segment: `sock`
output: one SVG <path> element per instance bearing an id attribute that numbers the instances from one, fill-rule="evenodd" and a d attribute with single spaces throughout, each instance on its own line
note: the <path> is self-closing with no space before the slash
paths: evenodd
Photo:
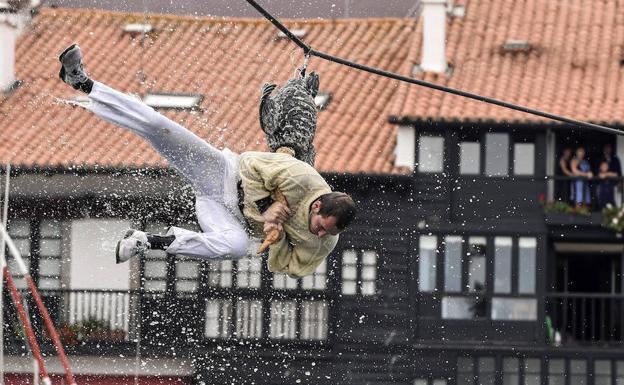
<path id="1" fill-rule="evenodd" d="M 88 94 L 91 92 L 94 84 L 93 80 L 89 79 L 88 78 L 86 82 L 80 83 L 80 89 L 84 92 Z"/>
<path id="2" fill-rule="evenodd" d="M 166 250 L 169 245 L 175 240 L 175 235 L 164 236 L 160 235 L 149 235 L 148 233 L 147 237 L 148 241 L 150 244 L 150 249 L 165 250 Z"/>

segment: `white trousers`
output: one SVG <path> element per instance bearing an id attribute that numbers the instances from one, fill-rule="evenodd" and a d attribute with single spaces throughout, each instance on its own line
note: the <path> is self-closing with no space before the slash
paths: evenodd
<path id="1" fill-rule="evenodd" d="M 117 91 L 101 83 L 95 82 L 87 103 L 76 103 L 95 113 L 98 117 L 135 133 L 143 138 L 180 173 L 190 181 L 196 194 L 196 212 L 199 224 L 203 232 L 199 233 L 175 227 L 170 228 L 169 234 L 176 235 L 175 241 L 166 249 L 168 253 L 185 255 L 209 260 L 228 259 L 237 259 L 247 255 L 250 242 L 244 224 L 243 216 L 238 207 L 237 189 L 238 173 L 238 156 L 227 149 L 220 151 L 190 131 L 160 114 L 137 98 Z"/>

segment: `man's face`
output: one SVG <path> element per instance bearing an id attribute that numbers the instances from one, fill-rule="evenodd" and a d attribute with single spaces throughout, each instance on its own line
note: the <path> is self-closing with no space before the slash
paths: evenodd
<path id="1" fill-rule="evenodd" d="M 313 234 L 319 237 L 324 237 L 328 235 L 336 235 L 340 232 L 336 226 L 337 221 L 336 217 L 332 216 L 323 216 L 319 214 L 320 206 L 320 202 L 317 201 L 312 205 L 310 214 L 309 231 Z"/>

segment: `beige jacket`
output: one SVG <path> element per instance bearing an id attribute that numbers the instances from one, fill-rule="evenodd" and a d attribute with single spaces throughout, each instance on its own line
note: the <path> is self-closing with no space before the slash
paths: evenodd
<path id="1" fill-rule="evenodd" d="M 264 220 L 255 203 L 257 201 L 270 195 L 275 189 L 279 189 L 284 195 L 292 212 L 291 218 L 284 224 L 286 236 L 269 247 L 268 271 L 285 273 L 299 278 L 311 274 L 335 247 L 339 237 L 328 235 L 321 238 L 309 232 L 310 205 L 322 195 L 331 192 L 330 187 L 316 170 L 306 163 L 298 160 L 288 154 L 261 152 L 245 152 L 239 156 L 239 169 L 244 195 L 244 214 L 249 223 L 252 235 L 259 238 L 264 238 L 263 227 Z"/>

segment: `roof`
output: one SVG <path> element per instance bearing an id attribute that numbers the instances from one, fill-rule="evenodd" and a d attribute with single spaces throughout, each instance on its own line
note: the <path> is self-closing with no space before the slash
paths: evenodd
<path id="1" fill-rule="evenodd" d="M 582 0 L 553 1 L 547 0 L 460 0 L 455 5 L 465 5 L 465 16 L 447 19 L 447 57 L 452 66 L 452 75 L 419 74 L 414 77 L 427 81 L 576 119 L 620 127 L 624 122 L 624 2 L 617 0 L 586 1 Z M 405 118 L 474 122 L 485 121 L 538 123 L 550 120 L 461 97 L 405 84 L 396 96 L 392 115 Z M 400 73 L 409 74 L 420 59 L 422 38 L 410 39 L 411 47 L 410 60 L 401 68 Z M 534 48 L 528 51 L 504 52 L 500 47 L 508 40 L 526 41 Z M 422 34 L 422 23 L 418 23 L 417 34 Z"/>
<path id="2" fill-rule="evenodd" d="M 28 167 L 52 167 L 121 168 L 164 167 L 165 163 L 143 140 L 130 133 L 99 120 L 89 112 L 63 103 L 62 99 L 72 99 L 79 94 L 58 80 L 58 54 L 73 41 L 80 44 L 90 76 L 124 92 L 144 95 L 148 92 L 196 93 L 204 95 L 198 111 L 162 111 L 166 116 L 182 124 L 219 148 L 226 146 L 234 151 L 267 150 L 257 117 L 261 84 L 268 81 L 285 82 L 303 62 L 301 51 L 286 39 L 276 39 L 277 31 L 268 21 L 253 19 L 196 18 L 165 15 L 126 14 L 98 11 L 60 9 L 44 9 L 18 40 L 16 70 L 22 83 L 1 106 L 0 161 Z M 316 71 L 321 75 L 321 91 L 332 92 L 332 101 L 319 115 L 316 141 L 318 170 L 328 172 L 360 172 L 393 173 L 394 127 L 388 123 L 391 100 L 397 88 L 393 81 L 313 58 L 308 69 Z M 414 21 L 393 19 L 351 19 L 347 20 L 290 21 L 285 24 L 292 28 L 305 28 L 308 32 L 304 39 L 315 48 L 396 72 L 407 57 L 405 40 L 411 37 Z M 140 35 L 134 37 L 121 30 L 126 23 L 146 21 L 155 27 L 143 43 Z"/>
<path id="3" fill-rule="evenodd" d="M 123 91 L 143 95 L 148 92 L 195 93 L 205 95 L 198 111 L 162 111 L 166 116 L 185 125 L 212 144 L 238 151 L 266 149 L 258 121 L 258 101 L 260 86 L 266 81 L 284 82 L 302 62 L 301 52 L 287 39 L 276 39 L 276 29 L 265 20 L 233 18 L 201 18 L 45 8 L 18 40 L 16 69 L 22 85 L 0 104 L 0 161 L 26 166 L 108 168 L 163 167 L 167 165 L 147 144 L 132 134 L 99 121 L 89 113 L 60 102 L 77 94 L 58 80 L 58 52 L 76 40 L 83 49 L 88 70 L 93 77 Z M 416 78 L 581 120 L 616 126 L 624 124 L 624 3 L 617 0 L 596 1 L 589 8 L 583 0 L 556 2 L 548 0 L 464 0 L 454 2 L 465 6 L 465 16 L 448 19 L 446 53 L 453 70 L 450 75 L 414 74 Z M 517 122 L 542 124 L 545 119 L 373 75 L 312 57 L 309 67 L 321 74 L 321 90 L 333 93 L 330 105 L 320 112 L 316 140 L 318 169 L 323 172 L 368 173 L 407 173 L 393 165 L 397 127 L 387 122 L 390 117 L 470 122 Z M 286 20 L 287 27 L 309 31 L 303 39 L 317 50 L 361 63 L 410 76 L 420 60 L 422 22 L 409 19 L 349 19 L 341 20 Z M 123 24 L 147 21 L 156 27 L 145 41 L 122 32 Z M 508 40 L 527 40 L 534 49 L 507 53 L 500 46 Z"/>

